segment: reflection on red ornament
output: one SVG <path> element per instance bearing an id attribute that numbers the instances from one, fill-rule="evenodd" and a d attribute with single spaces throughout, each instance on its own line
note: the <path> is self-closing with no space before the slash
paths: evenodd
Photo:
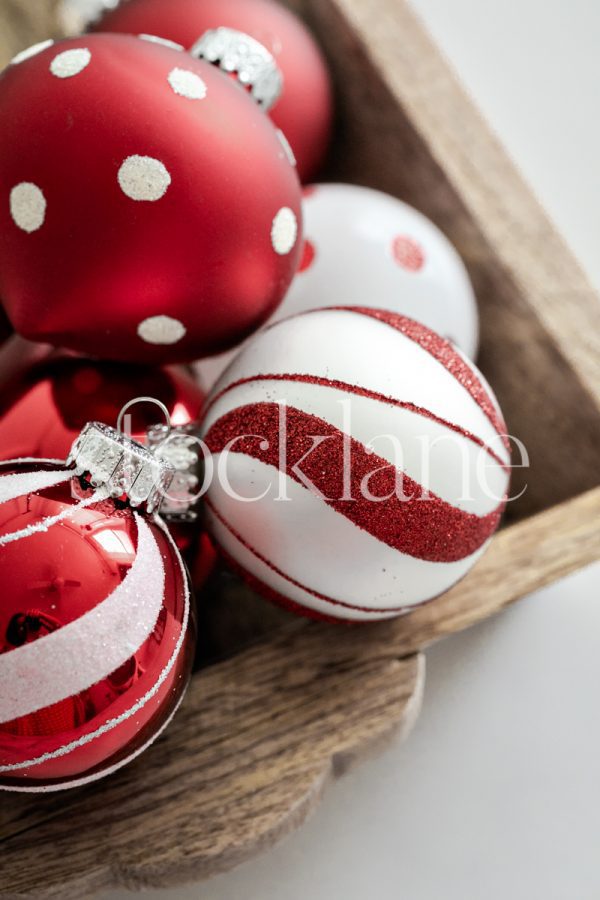
<path id="1" fill-rule="evenodd" d="M 165 526 L 155 516 L 147 516 L 101 494 L 80 481 L 81 497 L 72 496 L 72 473 L 62 465 L 40 462 L 0 464 L 0 578 L 3 588 L 0 622 L 0 789 L 44 791 L 96 780 L 136 757 L 167 726 L 183 695 L 192 666 L 195 638 L 185 569 Z"/>
<path id="2" fill-rule="evenodd" d="M 0 460 L 22 458 L 65 459 L 75 439 L 88 421 L 99 421 L 115 426 L 119 412 L 132 397 L 152 396 L 166 405 L 174 427 L 184 427 L 198 419 L 205 396 L 194 377 L 183 367 L 169 367 L 157 368 L 95 361 L 63 355 L 33 365 L 24 372 L 15 373 L 0 395 Z M 156 424 L 161 415 L 152 404 L 138 404 L 132 414 L 132 436 L 144 442 L 147 429 Z"/>

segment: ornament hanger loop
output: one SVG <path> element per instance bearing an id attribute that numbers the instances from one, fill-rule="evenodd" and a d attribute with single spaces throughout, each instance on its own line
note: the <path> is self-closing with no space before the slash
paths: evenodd
<path id="1" fill-rule="evenodd" d="M 167 437 L 172 431 L 172 420 L 168 408 L 159 400 L 153 397 L 147 396 L 143 396 L 132 399 L 124 405 L 119 414 L 117 421 L 117 431 L 124 435 L 123 425 L 127 412 L 139 403 L 149 403 L 158 407 L 161 411 L 165 419 L 167 430 Z"/>

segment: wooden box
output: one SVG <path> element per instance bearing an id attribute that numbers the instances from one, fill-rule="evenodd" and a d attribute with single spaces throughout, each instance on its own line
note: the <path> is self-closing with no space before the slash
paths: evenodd
<path id="1" fill-rule="evenodd" d="M 449 235 L 466 260 L 480 300 L 483 328 L 480 365 L 497 392 L 511 431 L 526 443 L 532 468 L 514 473 L 517 485 L 529 484 L 521 501 L 511 504 L 504 527 L 473 574 L 447 595 L 395 622 L 350 628 L 311 624 L 273 610 L 223 574 L 203 607 L 201 635 L 204 666 L 196 675 L 183 707 L 166 735 L 144 757 L 109 780 L 86 789 L 47 796 L 0 795 L 0 896 L 85 897 L 110 886 L 164 886 L 207 877 L 244 861 L 298 826 L 318 803 L 326 784 L 400 729 L 407 733 L 418 713 L 424 679 L 423 648 L 600 557 L 600 301 L 490 131 L 459 86 L 405 0 L 301 0 L 296 3 L 318 35 L 328 55 L 338 88 L 339 123 L 328 177 L 370 185 L 395 194 L 427 214 Z M 0 63 L 53 29 L 53 0 L 0 0 Z"/>

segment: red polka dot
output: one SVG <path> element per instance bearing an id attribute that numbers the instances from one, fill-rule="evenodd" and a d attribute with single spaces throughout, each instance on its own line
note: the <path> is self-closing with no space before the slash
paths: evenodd
<path id="1" fill-rule="evenodd" d="M 300 272 L 304 272 L 312 266 L 316 256 L 316 251 L 312 242 L 308 240 L 305 240 L 302 258 L 300 264 L 298 271 Z"/>
<path id="2" fill-rule="evenodd" d="M 421 270 L 425 263 L 425 255 L 423 249 L 413 238 L 406 236 L 398 236 L 393 240 L 392 247 L 392 251 L 395 261 L 405 270 L 411 272 L 417 272 Z"/>

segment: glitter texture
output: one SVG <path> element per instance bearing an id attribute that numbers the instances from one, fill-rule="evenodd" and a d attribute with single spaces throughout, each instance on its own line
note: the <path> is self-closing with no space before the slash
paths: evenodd
<path id="1" fill-rule="evenodd" d="M 192 71 L 180 68 L 175 68 L 168 74 L 168 81 L 174 93 L 182 97 L 192 100 L 200 100 L 205 98 L 207 94 L 207 88 L 205 83 L 201 77 Z"/>
<path id="2" fill-rule="evenodd" d="M 20 229 L 28 233 L 32 233 L 38 230 L 44 224 L 47 204 L 42 190 L 36 185 L 30 182 L 22 182 L 12 189 L 10 195 L 10 211 L 14 222 Z"/>
<path id="3" fill-rule="evenodd" d="M 313 435 L 327 438 L 302 461 L 301 472 L 329 506 L 384 544 L 412 557 L 432 562 L 456 562 L 474 554 L 497 529 L 504 507 L 503 502 L 490 514 L 480 517 L 463 511 L 444 501 L 430 491 L 427 495 L 417 482 L 402 473 L 403 500 L 396 495 L 398 470 L 386 460 L 369 451 L 360 443 L 323 420 L 291 407 L 287 407 L 285 473 L 299 484 L 304 484 L 295 467 L 313 447 Z M 274 403 L 259 403 L 236 409 L 225 415 L 212 426 L 204 439 L 210 451 L 217 455 L 236 439 L 229 452 L 243 454 L 280 470 L 280 407 Z M 351 469 L 349 476 L 352 500 L 336 499 L 344 496 L 345 440 L 350 448 Z M 367 477 L 370 492 L 378 501 L 365 497 L 361 488 Z"/>
<path id="4" fill-rule="evenodd" d="M 159 345 L 171 345 L 180 341 L 186 335 L 186 327 L 178 320 L 168 316 L 154 316 L 147 319 L 140 323 L 137 330 L 140 338 L 148 344 Z"/>
<path id="5" fill-rule="evenodd" d="M 184 695 L 181 696 L 172 712 L 158 731 L 142 746 L 129 756 L 115 764 L 103 769 L 89 776 L 70 781 L 64 784 L 32 786 L 12 786 L 4 785 L 1 790 L 18 793 L 47 793 L 78 788 L 95 782 L 113 774 L 131 763 L 146 752 L 152 745 L 166 730 L 170 726 L 184 699 Z"/>
<path id="6" fill-rule="evenodd" d="M 166 193 L 171 183 L 171 176 L 163 163 L 153 157 L 136 155 L 132 155 L 123 162 L 119 170 L 118 177 L 119 184 L 124 194 L 132 200 L 154 202 L 162 198 Z"/>
<path id="7" fill-rule="evenodd" d="M 70 479 L 73 473 L 66 470 L 60 471 L 41 471 L 22 473 L 16 473 L 0 476 L 0 505 L 17 498 L 64 483 Z M 19 460 L 15 462 L 26 462 L 29 460 Z"/>
<path id="8" fill-rule="evenodd" d="M 17 65 L 27 60 L 32 58 L 55 44 L 52 39 L 37 43 L 15 55 L 11 62 L 12 65 Z"/>
<path id="9" fill-rule="evenodd" d="M 88 507 L 103 501 L 107 496 L 106 491 L 100 490 L 88 498 L 52 517 L 48 517 L 42 521 L 15 532 L 10 533 L 0 536 L 0 547 L 25 539 L 34 535 L 47 532 L 50 528 L 67 520 L 79 512 Z"/>
<path id="10" fill-rule="evenodd" d="M 324 378 L 316 376 L 296 373 L 292 374 L 260 374 L 233 382 L 213 397 L 205 408 L 204 415 L 208 413 L 218 400 L 237 388 L 245 384 L 264 381 L 278 381 L 309 384 L 334 388 L 355 395 L 371 399 L 416 413 L 424 417 L 432 420 L 455 432 L 485 450 L 503 469 L 507 470 L 507 466 L 493 449 L 485 444 L 482 439 L 458 425 L 440 417 L 429 410 L 409 402 L 390 397 L 362 387 L 337 380 Z"/>
<path id="11" fill-rule="evenodd" d="M 21 762 L 8 765 L 0 765 L 0 773 L 19 771 L 65 756 L 77 749 L 98 739 L 138 713 L 155 697 L 168 677 L 178 659 L 186 637 L 190 614 L 190 596 L 187 575 L 185 568 L 175 544 L 166 526 L 158 516 L 152 520 L 163 532 L 167 540 L 175 552 L 184 586 L 184 612 L 180 634 L 167 664 L 160 674 L 150 690 L 135 704 L 119 716 L 109 720 L 95 730 L 70 743 L 66 744 L 54 751 Z M 52 789 L 59 789 L 61 785 L 53 785 Z M 136 523 L 140 517 L 136 514 Z"/>
<path id="12" fill-rule="evenodd" d="M 414 342 L 436 359 L 465 389 L 482 410 L 498 433 L 502 438 L 505 447 L 510 450 L 510 446 L 506 433 L 506 425 L 499 411 L 492 402 L 486 389 L 464 357 L 446 340 L 426 327 L 409 318 L 387 311 L 358 307 L 340 307 L 330 308 L 366 316 L 373 318 L 395 329 Z"/>
<path id="13" fill-rule="evenodd" d="M 0 723 L 5 723 L 45 708 L 82 692 L 117 670 L 138 650 L 154 629 L 163 603 L 165 572 L 159 549 L 150 529 L 141 517 L 137 517 L 138 543 L 136 558 L 126 577 L 108 598 L 73 622 L 42 638 L 0 655 Z M 32 677 L 32 673 L 43 673 L 44 678 Z"/>
<path id="14" fill-rule="evenodd" d="M 91 52 L 86 48 L 74 48 L 58 54 L 52 61 L 50 65 L 50 71 L 56 77 L 62 79 L 67 79 L 75 76 L 81 73 L 89 64 L 91 60 Z"/>
<path id="15" fill-rule="evenodd" d="M 276 214 L 272 227 L 271 236 L 273 247 L 276 253 L 280 255 L 286 255 L 290 253 L 295 245 L 298 233 L 298 225 L 296 217 L 293 211 L 289 207 L 284 207 Z"/>
<path id="16" fill-rule="evenodd" d="M 421 246 L 412 238 L 408 236 L 397 236 L 392 243 L 392 254 L 394 259 L 399 266 L 406 271 L 414 273 L 421 271 L 425 264 L 425 255 Z"/>
<path id="17" fill-rule="evenodd" d="M 239 543 L 270 569 L 278 575 L 310 595 L 328 604 L 346 609 L 375 615 L 379 618 L 382 614 L 391 616 L 410 610 L 408 606 L 379 608 L 375 607 L 363 607 L 330 597 L 314 590 L 288 575 L 261 554 L 245 539 L 225 519 L 210 500 L 205 500 L 207 507 L 218 520 L 233 536 Z M 262 594 L 268 593 L 268 599 L 283 607 L 293 602 L 283 597 L 258 579 L 232 560 L 230 556 L 220 547 L 220 551 L 227 557 L 228 563 L 240 573 L 253 589 Z M 322 620 L 327 618 L 314 612 L 315 617 Z M 293 604 L 296 612 L 300 608 L 297 604 Z M 332 618 L 328 621 L 340 621 Z"/>

